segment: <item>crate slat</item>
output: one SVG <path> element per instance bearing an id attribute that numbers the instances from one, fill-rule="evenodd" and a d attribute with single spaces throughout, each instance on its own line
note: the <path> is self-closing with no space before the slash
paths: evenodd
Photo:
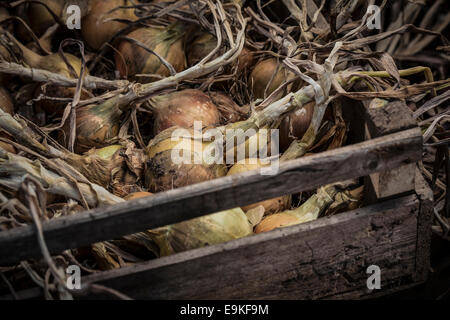
<path id="1" fill-rule="evenodd" d="M 325 184 L 368 175 L 372 173 L 391 169 L 420 160 L 422 153 L 422 136 L 418 127 L 360 143 L 279 164 L 279 172 L 275 175 L 261 175 L 259 171 L 248 172 L 158 194 L 145 198 L 104 208 L 100 208 L 68 217 L 60 218 L 43 223 L 44 236 L 50 253 L 55 254 L 67 249 L 80 247 L 97 242 L 116 238 L 137 232 L 194 218 L 203 215 L 248 204 L 286 194 L 314 189 Z M 11 265 L 25 259 L 40 257 L 40 253 L 33 226 L 26 226 L 0 233 L 0 265 Z"/>

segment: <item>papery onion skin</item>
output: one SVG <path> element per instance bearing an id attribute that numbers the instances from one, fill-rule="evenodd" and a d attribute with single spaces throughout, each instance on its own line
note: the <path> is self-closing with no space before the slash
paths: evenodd
<path id="1" fill-rule="evenodd" d="M 4 87 L 0 87 L 0 108 L 4 111 L 12 115 L 14 114 L 14 104 L 12 99 L 9 93 Z"/>
<path id="2" fill-rule="evenodd" d="M 29 22 L 31 29 L 38 35 L 36 36 L 41 36 L 46 30 L 54 24 L 57 23 L 52 15 L 46 7 L 40 4 L 36 3 L 30 3 L 27 10 L 27 14 Z M 80 9 L 81 19 L 88 13 L 91 8 L 91 0 L 38 0 L 43 3 L 57 16 L 64 22 L 66 22 L 68 15 L 67 8 L 71 5 L 77 5 Z"/>
<path id="3" fill-rule="evenodd" d="M 277 72 L 277 66 L 278 64 L 276 58 L 268 58 L 270 59 L 263 60 L 257 63 L 254 68 L 250 75 L 249 81 L 249 85 L 255 99 L 262 99 L 268 96 L 287 80 L 288 75 L 292 74 L 284 68 L 281 62 Z M 270 81 L 270 85 L 267 89 L 266 96 L 265 95 L 266 88 Z M 275 75 L 272 80 L 273 73 Z"/>
<path id="4" fill-rule="evenodd" d="M 206 246 L 222 243 L 244 237 L 253 234 L 253 229 L 242 209 L 238 208 L 232 209 L 201 217 L 149 231 L 145 233 L 157 244 L 160 249 L 160 256 L 167 256 L 172 254 Z"/>
<path id="5" fill-rule="evenodd" d="M 188 65 L 192 67 L 198 63 L 217 47 L 217 41 L 216 37 L 211 34 L 207 33 L 203 33 L 196 38 L 189 45 L 187 55 L 187 59 Z M 252 51 L 245 47 L 244 46 L 237 60 L 237 72 L 240 74 L 249 69 L 253 63 L 254 60 Z M 217 54 L 211 58 L 213 59 L 215 58 L 221 53 L 220 49 Z"/>
<path id="6" fill-rule="evenodd" d="M 154 195 L 153 194 L 149 192 L 133 192 L 135 193 L 131 193 L 124 197 L 124 200 L 128 201 L 142 198 L 150 196 Z"/>
<path id="7" fill-rule="evenodd" d="M 202 126 L 214 126 L 220 123 L 220 115 L 216 106 L 208 95 L 197 89 L 188 89 L 161 96 L 154 97 L 150 100 L 155 112 L 154 134 L 156 135 L 170 127 L 177 126 L 184 128 L 190 128 L 194 126 L 194 121 L 201 121 Z"/>
<path id="8" fill-rule="evenodd" d="M 265 215 L 268 215 L 283 211 L 289 208 L 291 204 L 291 196 L 283 196 L 275 198 L 266 200 L 256 203 L 241 207 L 246 212 L 251 209 L 255 208 L 259 206 L 263 206 L 265 210 Z M 245 159 L 240 161 L 231 167 L 227 174 L 229 176 L 253 170 L 259 169 L 263 167 L 263 163 L 258 159 L 253 159 L 251 163 L 249 159 Z"/>
<path id="9" fill-rule="evenodd" d="M 299 219 L 294 216 L 284 213 L 279 213 L 268 216 L 258 224 L 255 228 L 255 233 L 258 233 L 267 232 L 277 228 L 285 227 L 293 225 L 298 224 L 298 220 Z"/>
<path id="10" fill-rule="evenodd" d="M 221 92 L 208 92 L 209 96 L 211 97 L 212 101 L 216 106 L 220 114 L 221 124 L 225 124 L 232 123 L 244 120 L 248 117 L 247 113 L 239 106 L 227 95 Z"/>
<path id="11" fill-rule="evenodd" d="M 286 116 L 282 121 L 280 127 L 280 150 L 283 151 L 287 149 L 294 139 L 301 139 L 309 127 L 314 113 L 315 102 L 310 102 Z"/>
<path id="12" fill-rule="evenodd" d="M 145 183 L 150 192 L 161 192 L 225 176 L 227 169 L 225 164 L 208 164 L 204 162 L 201 154 L 196 153 L 197 148 L 204 150 L 210 145 L 206 142 L 199 142 L 196 147 L 193 139 L 188 137 L 172 140 L 171 136 L 173 131 L 181 128 L 173 127 L 162 132 L 152 140 L 146 150 L 148 159 L 145 174 Z M 181 156 L 184 151 L 191 159 L 189 164 L 183 163 L 177 164 L 171 160 L 175 152 Z M 199 155 L 200 163 L 195 163 L 194 154 Z"/>
<path id="13" fill-rule="evenodd" d="M 180 24 L 176 23 L 167 29 L 147 28 L 140 28 L 128 34 L 128 37 L 139 41 L 170 63 L 176 72 L 184 71 L 186 64 L 186 59 L 183 44 L 184 29 Z M 125 78 L 129 77 L 133 77 L 138 74 L 154 74 L 166 77 L 170 75 L 169 69 L 163 65 L 158 57 L 135 44 L 132 43 L 127 40 L 122 40 L 117 47 L 118 51 L 115 55 L 116 66 L 119 71 L 121 76 Z M 140 82 L 148 82 L 145 78 L 139 77 Z"/>
<path id="14" fill-rule="evenodd" d="M 118 135 L 120 127 L 120 119 L 122 112 L 116 103 L 115 99 L 110 99 L 98 105 L 89 105 L 80 107 L 76 109 L 76 133 L 75 152 L 81 154 L 93 148 L 100 148 L 108 146 L 110 139 L 114 138 Z M 69 136 L 70 128 L 67 120 L 64 130 L 65 136 L 63 137 L 65 141 Z"/>
<path id="15" fill-rule="evenodd" d="M 109 12 L 115 8 L 125 6 L 131 6 L 132 2 L 128 0 L 91 0 L 92 4 L 92 7 L 89 14 L 82 19 L 82 36 L 85 42 L 93 49 L 98 50 L 106 43 L 110 41 L 120 30 L 124 29 L 127 25 L 124 23 L 116 21 L 109 21 L 103 22 L 103 20 L 116 19 L 135 21 L 137 17 L 134 12 L 134 8 L 126 9 L 119 9 L 111 12 Z"/>
<path id="16" fill-rule="evenodd" d="M 39 36 L 43 34 L 52 24 L 56 23 L 53 17 L 46 7 L 42 5 L 35 3 L 30 3 L 27 12 L 28 18 L 30 25 L 31 29 Z M 58 16 L 61 16 L 64 5 L 64 1 L 60 0 L 41 0 L 41 2 L 47 5 L 50 10 Z"/>

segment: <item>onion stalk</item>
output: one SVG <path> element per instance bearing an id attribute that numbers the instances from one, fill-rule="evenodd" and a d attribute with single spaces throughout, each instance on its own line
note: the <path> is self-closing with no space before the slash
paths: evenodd
<path id="1" fill-rule="evenodd" d="M 93 207 L 116 204 L 125 200 L 111 194 L 105 189 L 97 184 L 89 183 L 86 179 L 82 182 L 78 182 L 78 188 L 67 178 L 45 168 L 38 160 L 32 161 L 26 158 L 8 152 L 0 147 L 0 184 L 15 191 L 19 190 L 25 176 L 29 175 L 39 181 L 48 193 L 63 196 L 80 201 L 85 200 L 89 206 Z"/>

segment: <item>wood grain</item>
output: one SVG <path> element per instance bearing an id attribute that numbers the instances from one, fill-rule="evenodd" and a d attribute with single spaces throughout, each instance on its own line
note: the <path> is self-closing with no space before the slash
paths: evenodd
<path id="1" fill-rule="evenodd" d="M 375 138 L 389 134 L 412 128 L 417 127 L 417 123 L 413 118 L 413 114 L 404 101 L 395 100 L 388 103 L 384 107 L 372 108 L 366 103 L 366 111 L 365 115 L 366 127 L 366 139 Z M 367 194 L 365 199 L 369 199 L 368 203 L 373 203 L 379 200 L 403 194 L 413 193 L 415 185 L 415 178 L 416 164 L 409 164 L 394 169 L 381 171 L 370 175 L 370 180 L 371 186 L 366 190 L 373 190 L 373 196 Z"/>
<path id="2" fill-rule="evenodd" d="M 422 153 L 422 136 L 418 127 L 357 144 L 282 163 L 276 175 L 261 175 L 259 171 L 248 172 L 202 183 L 113 206 L 97 209 L 72 216 L 60 218 L 43 223 L 44 236 L 50 252 L 54 254 L 70 248 L 75 248 L 97 242 L 111 239 L 141 231 L 190 219 L 203 215 L 272 198 L 278 196 L 313 189 L 328 183 L 364 176 L 374 172 L 388 170 L 418 161 Z M 11 265 L 28 258 L 38 258 L 40 254 L 33 226 L 27 226 L 0 233 L 0 266 Z"/>

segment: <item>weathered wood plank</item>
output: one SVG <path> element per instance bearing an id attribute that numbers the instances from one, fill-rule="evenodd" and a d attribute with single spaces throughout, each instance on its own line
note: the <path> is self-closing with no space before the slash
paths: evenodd
<path id="1" fill-rule="evenodd" d="M 50 252 L 54 254 L 70 248 L 76 248 L 96 242 L 115 238 L 136 232 L 182 221 L 226 209 L 248 204 L 282 195 L 313 189 L 325 184 L 362 176 L 379 171 L 387 170 L 418 161 L 422 153 L 422 136 L 419 129 L 415 128 L 357 144 L 280 164 L 279 172 L 275 175 L 261 175 L 259 171 L 250 172 L 214 180 L 136 200 L 105 208 L 100 208 L 72 216 L 57 219 L 43 223 L 44 236 Z M 14 264 L 24 259 L 39 257 L 40 255 L 33 226 L 27 226 L 0 233 L 0 265 Z"/>
<path id="2" fill-rule="evenodd" d="M 93 281 L 116 289 L 134 298 L 147 299 L 305 299 L 328 298 L 357 298 L 381 293 L 377 290 L 371 291 L 367 289 L 367 268 L 371 265 L 378 265 L 381 270 L 381 290 L 391 290 L 396 286 L 413 283 L 415 268 L 416 237 L 419 202 L 415 194 L 398 199 L 391 200 L 349 212 L 303 224 L 241 239 L 219 245 L 202 248 L 128 267 L 86 277 L 81 281 L 88 282 Z"/>
<path id="3" fill-rule="evenodd" d="M 420 212 L 418 220 L 416 261 L 416 281 L 421 282 L 425 281 L 428 277 L 430 265 L 431 241 L 431 235 L 432 233 L 431 228 L 433 220 L 433 201 L 434 197 L 432 192 L 417 166 L 416 168 L 415 190 L 420 202 Z"/>
<path id="4" fill-rule="evenodd" d="M 373 108 L 366 103 L 366 112 L 365 116 L 366 126 L 366 139 L 375 138 L 403 130 L 417 127 L 417 122 L 414 120 L 412 112 L 408 107 L 404 101 L 397 100 L 387 103 L 386 106 Z M 373 197 L 370 197 L 370 194 L 366 195 L 366 199 L 371 203 L 397 195 L 413 192 L 415 184 L 414 181 L 416 168 L 415 164 L 409 164 L 391 170 L 387 170 L 375 173 L 370 176 L 371 187 L 367 190 L 373 190 Z"/>

